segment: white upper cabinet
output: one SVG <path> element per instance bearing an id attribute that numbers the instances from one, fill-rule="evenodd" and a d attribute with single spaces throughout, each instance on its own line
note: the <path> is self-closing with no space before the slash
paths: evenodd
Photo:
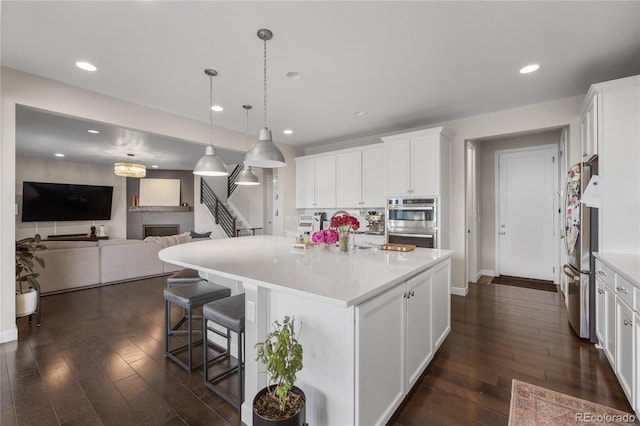
<path id="1" fill-rule="evenodd" d="M 438 196 L 448 189 L 449 153 L 449 144 L 442 127 L 439 127 L 384 137 L 386 168 L 386 188 L 387 196 L 392 197 Z M 447 180 L 447 186 L 443 186 L 443 175 Z"/>
<path id="2" fill-rule="evenodd" d="M 356 149 L 350 149 L 315 155 L 296 158 L 296 208 L 382 208 L 386 205 L 384 148 L 383 143 Z"/>
<path id="3" fill-rule="evenodd" d="M 411 195 L 411 156 L 410 139 L 395 140 L 387 142 L 386 138 L 382 138 L 385 142 L 386 172 L 387 177 L 386 182 L 386 191 L 388 196 L 407 196 Z"/>
<path id="4" fill-rule="evenodd" d="M 337 173 L 337 207 L 339 208 L 360 206 L 362 202 L 362 151 L 354 151 L 356 152 L 341 153 L 336 155 Z"/>
<path id="5" fill-rule="evenodd" d="M 638 169 L 640 162 L 640 75 L 592 85 L 587 94 L 582 110 L 583 124 L 586 116 L 586 140 L 583 140 L 587 155 L 597 152 L 598 157 L 600 197 L 599 218 L 599 252 L 640 253 L 640 183 Z"/>
<path id="6" fill-rule="evenodd" d="M 386 204 L 386 196 L 385 183 L 386 179 L 385 162 L 385 152 L 383 144 L 380 144 L 369 147 L 362 148 L 362 207 L 384 207 Z"/>
<path id="7" fill-rule="evenodd" d="M 296 208 L 336 208 L 336 159 L 335 155 L 322 155 L 324 156 L 304 157 L 296 158 Z"/>
<path id="8" fill-rule="evenodd" d="M 588 161 L 598 154 L 598 95 L 594 94 L 588 101 L 585 109 L 581 117 L 582 156 L 582 161 Z"/>

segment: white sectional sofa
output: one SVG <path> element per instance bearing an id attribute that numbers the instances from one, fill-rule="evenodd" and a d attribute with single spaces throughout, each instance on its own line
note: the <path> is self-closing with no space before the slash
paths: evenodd
<path id="1" fill-rule="evenodd" d="M 97 242 L 83 241 L 44 241 L 49 249 L 38 253 L 45 261 L 45 269 L 37 265 L 36 272 L 40 273 L 38 280 L 41 286 L 41 294 L 51 294 L 85 287 L 89 287 L 167 274 L 181 269 L 181 267 L 159 261 L 158 252 L 169 243 L 168 240 L 157 240 L 171 237 L 154 237 L 155 241 L 127 240 L 123 239 L 109 240 L 101 240 Z M 187 236 L 178 240 L 174 238 L 170 243 L 179 243 L 191 241 L 191 237 Z"/>

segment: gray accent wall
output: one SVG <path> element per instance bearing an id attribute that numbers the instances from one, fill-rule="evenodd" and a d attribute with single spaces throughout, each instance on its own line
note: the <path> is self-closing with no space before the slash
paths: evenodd
<path id="1" fill-rule="evenodd" d="M 143 225 L 179 225 L 179 233 L 189 232 L 194 229 L 194 214 L 193 210 L 194 202 L 194 179 L 191 171 L 173 170 L 159 170 L 147 169 L 147 178 L 168 179 L 180 179 L 180 203 L 187 203 L 189 207 L 188 211 L 131 211 L 129 208 L 132 204 L 133 197 L 139 197 L 140 180 L 136 178 L 126 178 L 127 220 L 127 228 L 126 237 L 129 239 L 143 239 Z"/>

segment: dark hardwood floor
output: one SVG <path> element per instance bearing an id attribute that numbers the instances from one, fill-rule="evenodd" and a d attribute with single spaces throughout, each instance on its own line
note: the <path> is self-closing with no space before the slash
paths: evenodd
<path id="1" fill-rule="evenodd" d="M 18 321 L 19 341 L 0 345 L 0 425 L 211 425 L 240 424 L 238 413 L 202 385 L 201 370 L 190 374 L 164 358 L 164 328 L 163 277 L 127 283 L 42 298 L 43 320 L 40 329 L 23 318 Z M 498 285 L 471 285 L 468 297 L 452 296 L 452 331 L 423 377 L 394 419 L 395 425 L 414 425 L 507 424 L 512 378 L 518 379 L 626 411 L 631 410 L 616 379 L 603 354 L 573 335 L 568 325 L 561 295 L 555 293 Z"/>
<path id="2" fill-rule="evenodd" d="M 413 392 L 394 417 L 395 425 L 506 425 L 508 421 L 512 378 L 520 380 L 628 412 L 633 412 L 603 352 L 595 349 L 594 345 L 577 338 L 569 326 L 563 297 L 560 293 L 492 284 L 469 284 L 470 290 L 466 297 L 452 296 L 452 330 Z"/>

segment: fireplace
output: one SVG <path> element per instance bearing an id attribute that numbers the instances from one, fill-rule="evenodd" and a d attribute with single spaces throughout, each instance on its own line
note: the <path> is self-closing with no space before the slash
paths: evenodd
<path id="1" fill-rule="evenodd" d="M 164 224 L 153 224 L 149 225 L 143 225 L 143 234 L 144 238 L 151 236 L 165 236 L 176 235 L 180 233 L 180 226 L 177 224 L 170 225 Z"/>

